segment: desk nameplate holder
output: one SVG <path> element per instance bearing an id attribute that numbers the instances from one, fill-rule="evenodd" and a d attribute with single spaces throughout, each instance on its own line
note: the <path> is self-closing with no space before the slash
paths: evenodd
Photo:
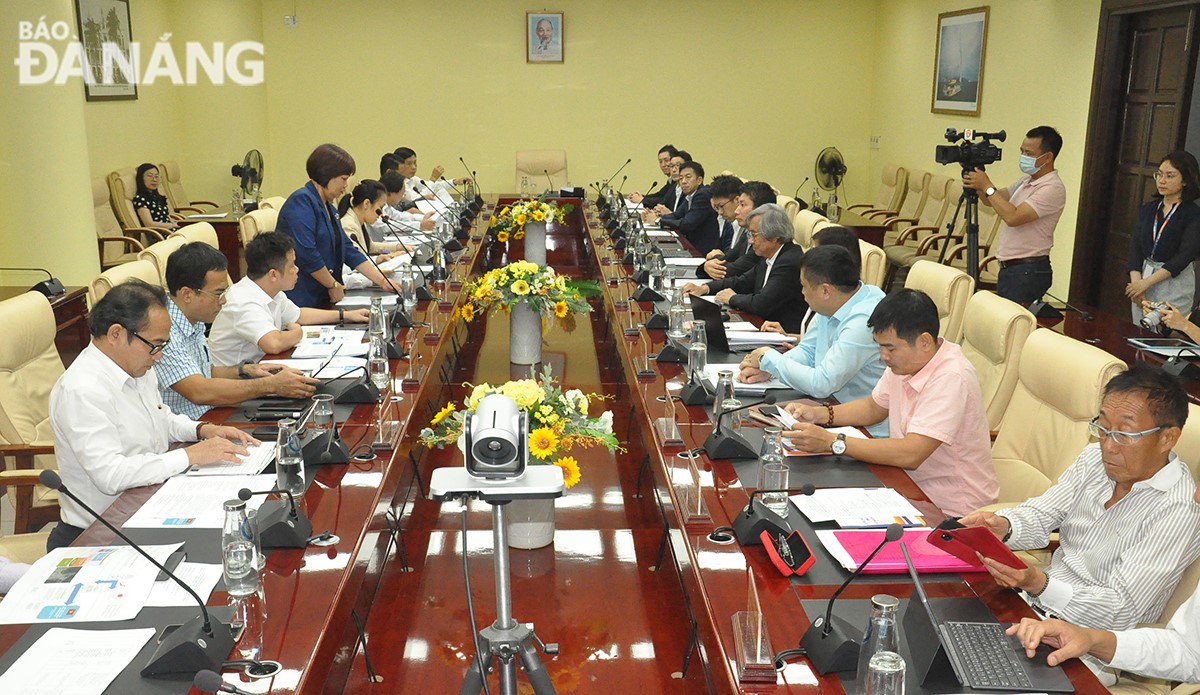
<path id="1" fill-rule="evenodd" d="M 398 401 L 393 397 L 393 393 L 402 391 L 403 379 L 397 379 L 393 376 L 391 388 L 381 394 L 381 398 L 377 406 L 376 431 L 376 438 L 370 445 L 371 449 L 375 451 L 393 450 L 401 424 L 398 418 L 392 417 L 398 410 Z"/>
<path id="2" fill-rule="evenodd" d="M 713 522 L 708 506 L 703 497 L 703 487 L 701 473 L 693 450 L 689 449 L 676 457 L 687 461 L 687 467 L 684 471 L 684 482 L 674 484 L 677 499 L 681 501 L 682 506 L 684 526 L 690 531 L 696 530 L 705 531 L 711 530 Z"/>
<path id="3" fill-rule="evenodd" d="M 737 674 L 739 683 L 776 683 L 778 678 L 774 663 L 774 654 L 763 619 L 757 588 L 752 568 L 747 567 L 748 593 L 747 610 L 734 613 L 732 617 L 734 636 Z"/>
<path id="4" fill-rule="evenodd" d="M 651 357 L 650 349 L 651 341 L 648 333 L 643 328 L 639 327 L 634 329 L 636 333 L 643 345 L 643 357 L 641 365 L 636 371 L 636 376 L 639 381 L 656 379 L 657 375 L 656 370 L 652 368 L 650 363 Z M 634 312 L 630 311 L 631 318 Z"/>
<path id="5" fill-rule="evenodd" d="M 665 395 L 667 407 L 665 416 L 656 418 L 654 422 L 654 432 L 661 448 L 684 446 L 684 441 L 676 419 L 676 412 L 675 398 L 668 389 Z"/>

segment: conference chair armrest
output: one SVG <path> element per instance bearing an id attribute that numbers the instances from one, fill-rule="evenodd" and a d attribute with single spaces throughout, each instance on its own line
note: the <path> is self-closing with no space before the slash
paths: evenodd
<path id="1" fill-rule="evenodd" d="M 169 217 L 176 222 L 181 222 L 185 220 L 184 216 L 180 214 L 172 212 L 173 213 L 169 213 Z"/>
<path id="2" fill-rule="evenodd" d="M 998 266 L 999 262 L 997 258 L 993 255 L 989 255 L 981 260 L 980 263 L 979 268 L 981 272 L 986 269 L 993 264 Z"/>
<path id="3" fill-rule="evenodd" d="M 994 443 L 999 433 L 997 430 L 993 430 L 989 432 L 990 439 L 992 443 Z"/>
<path id="4" fill-rule="evenodd" d="M 197 214 L 204 214 L 207 210 L 203 208 L 193 207 L 184 206 L 175 208 L 174 212 L 176 213 L 189 212 Z"/>
<path id="5" fill-rule="evenodd" d="M 911 226 L 901 231 L 896 242 L 898 244 L 902 244 L 909 240 L 914 240 L 918 238 L 918 232 L 925 231 L 937 231 L 938 227 L 926 226 Z"/>
<path id="6" fill-rule="evenodd" d="M 41 471 L 9 470 L 0 471 L 0 490 L 7 486 L 18 487 L 32 486 L 40 484 L 39 478 Z"/>
<path id="7" fill-rule="evenodd" d="M 151 240 L 146 245 L 165 239 L 167 235 L 162 230 L 145 227 L 131 227 L 122 230 L 126 235 L 133 234 L 139 234 Z"/>
<path id="8" fill-rule="evenodd" d="M 189 201 L 189 205 L 193 206 L 198 205 L 210 206 L 213 208 L 217 208 L 220 206 L 216 203 L 211 201 L 203 200 L 193 200 Z"/>
<path id="9" fill-rule="evenodd" d="M 51 455 L 55 453 L 54 445 L 50 443 L 35 443 L 29 444 L 18 444 L 0 445 L 0 472 L 7 470 L 25 471 L 34 470 L 34 457 L 40 455 Z M 14 466 L 10 469 L 6 462 L 11 457 L 14 461 Z"/>
<path id="10" fill-rule="evenodd" d="M 865 213 L 863 215 L 872 219 L 885 218 L 896 216 L 900 214 L 898 210 L 874 209 Z"/>
<path id="11" fill-rule="evenodd" d="M 872 204 L 868 203 L 862 203 L 849 206 L 845 209 L 850 210 L 862 209 L 868 212 L 872 212 Z"/>
<path id="12" fill-rule="evenodd" d="M 127 250 L 131 250 L 135 252 L 139 252 L 145 249 L 145 245 L 140 240 L 129 237 L 121 236 L 115 237 L 105 237 L 97 239 L 100 251 L 103 253 L 104 244 L 108 242 L 122 242 Z"/>
<path id="13" fill-rule="evenodd" d="M 936 248 L 940 242 L 945 239 L 945 235 L 935 234 L 927 237 L 918 244 L 917 255 L 922 255 L 926 253 L 932 248 Z M 951 241 L 961 241 L 961 238 L 956 235 L 951 235 Z"/>
<path id="14" fill-rule="evenodd" d="M 919 222 L 919 218 L 911 217 L 888 217 L 881 222 L 881 224 L 890 229 L 894 229 L 897 224 L 903 222 L 911 224 L 915 224 Z"/>
<path id="15" fill-rule="evenodd" d="M 1200 692 L 1200 683 L 1184 683 L 1177 686 L 1170 691 L 1168 695 L 1195 695 Z"/>

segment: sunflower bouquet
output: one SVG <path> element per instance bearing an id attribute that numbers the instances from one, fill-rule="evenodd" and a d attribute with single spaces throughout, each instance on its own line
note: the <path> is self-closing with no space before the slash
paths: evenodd
<path id="1" fill-rule="evenodd" d="M 563 223 L 565 216 L 572 212 L 576 206 L 568 203 L 547 202 L 544 196 L 538 199 L 520 200 L 501 209 L 489 219 L 489 231 L 496 241 L 503 243 L 509 240 L 522 240 L 525 234 L 524 226 L 530 222 L 545 222 L 552 219 L 559 224 Z"/>
<path id="2" fill-rule="evenodd" d="M 613 452 L 619 449 L 619 443 L 613 432 L 613 413 L 606 410 L 597 417 L 589 415 L 593 402 L 605 400 L 606 396 L 574 389 L 564 391 L 547 366 L 539 378 L 516 380 L 493 386 L 487 383 L 475 385 L 460 410 L 451 401 L 432 418 L 429 426 L 420 432 L 420 439 L 428 446 L 442 447 L 456 444 L 463 435 L 467 413 L 473 413 L 484 396 L 498 393 L 510 397 L 521 410 L 529 413 L 530 429 L 528 444 L 531 465 L 555 464 L 563 469 L 565 485 L 569 488 L 580 482 L 581 473 L 578 461 L 568 453 L 574 449 L 602 446 Z"/>
<path id="3" fill-rule="evenodd" d="M 552 314 L 566 331 L 574 330 L 574 314 L 591 312 L 593 307 L 584 300 L 601 292 L 597 281 L 572 279 L 556 273 L 553 268 L 526 261 L 516 261 L 506 266 L 489 271 L 464 287 L 466 299 L 454 313 L 468 322 L 497 305 L 509 311 L 514 304 L 525 303 L 534 311 L 544 316 Z"/>

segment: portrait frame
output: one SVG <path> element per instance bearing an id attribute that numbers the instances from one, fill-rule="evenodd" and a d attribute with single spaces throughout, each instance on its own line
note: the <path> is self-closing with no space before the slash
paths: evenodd
<path id="1" fill-rule="evenodd" d="M 534 11 L 526 11 L 526 59 L 527 63 L 563 63 L 565 50 L 564 19 L 564 12 Z M 543 36 L 539 34 L 539 24 L 543 30 L 547 23 L 550 28 L 549 42 L 543 41 Z"/>
<path id="2" fill-rule="evenodd" d="M 936 113 L 971 116 L 978 116 L 981 110 L 989 10 L 989 5 L 939 14 L 936 36 L 933 89 L 930 112 Z"/>
<path id="3" fill-rule="evenodd" d="M 114 43 L 128 62 L 132 43 L 132 30 L 128 0 L 74 0 L 78 34 L 86 59 L 84 86 L 86 101 L 137 100 L 138 94 L 136 82 L 125 82 L 125 76 L 119 68 L 112 69 L 112 84 L 104 84 L 102 76 L 103 62 L 103 43 Z M 135 71 L 141 68 L 134 66 Z"/>

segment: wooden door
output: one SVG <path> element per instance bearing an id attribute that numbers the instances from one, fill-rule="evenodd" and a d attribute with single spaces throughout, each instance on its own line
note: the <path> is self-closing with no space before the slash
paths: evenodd
<path id="1" fill-rule="evenodd" d="M 1128 12 L 1108 18 L 1107 42 L 1102 20 L 1101 42 L 1107 55 L 1098 58 L 1090 119 L 1093 132 L 1089 133 L 1072 281 L 1072 297 L 1120 316 L 1129 316 L 1129 303 L 1123 292 L 1129 276 L 1126 267 L 1130 237 L 1138 208 L 1155 193 L 1153 174 L 1161 157 L 1184 144 L 1194 63 L 1193 30 L 1196 20 L 1196 5 Z"/>

